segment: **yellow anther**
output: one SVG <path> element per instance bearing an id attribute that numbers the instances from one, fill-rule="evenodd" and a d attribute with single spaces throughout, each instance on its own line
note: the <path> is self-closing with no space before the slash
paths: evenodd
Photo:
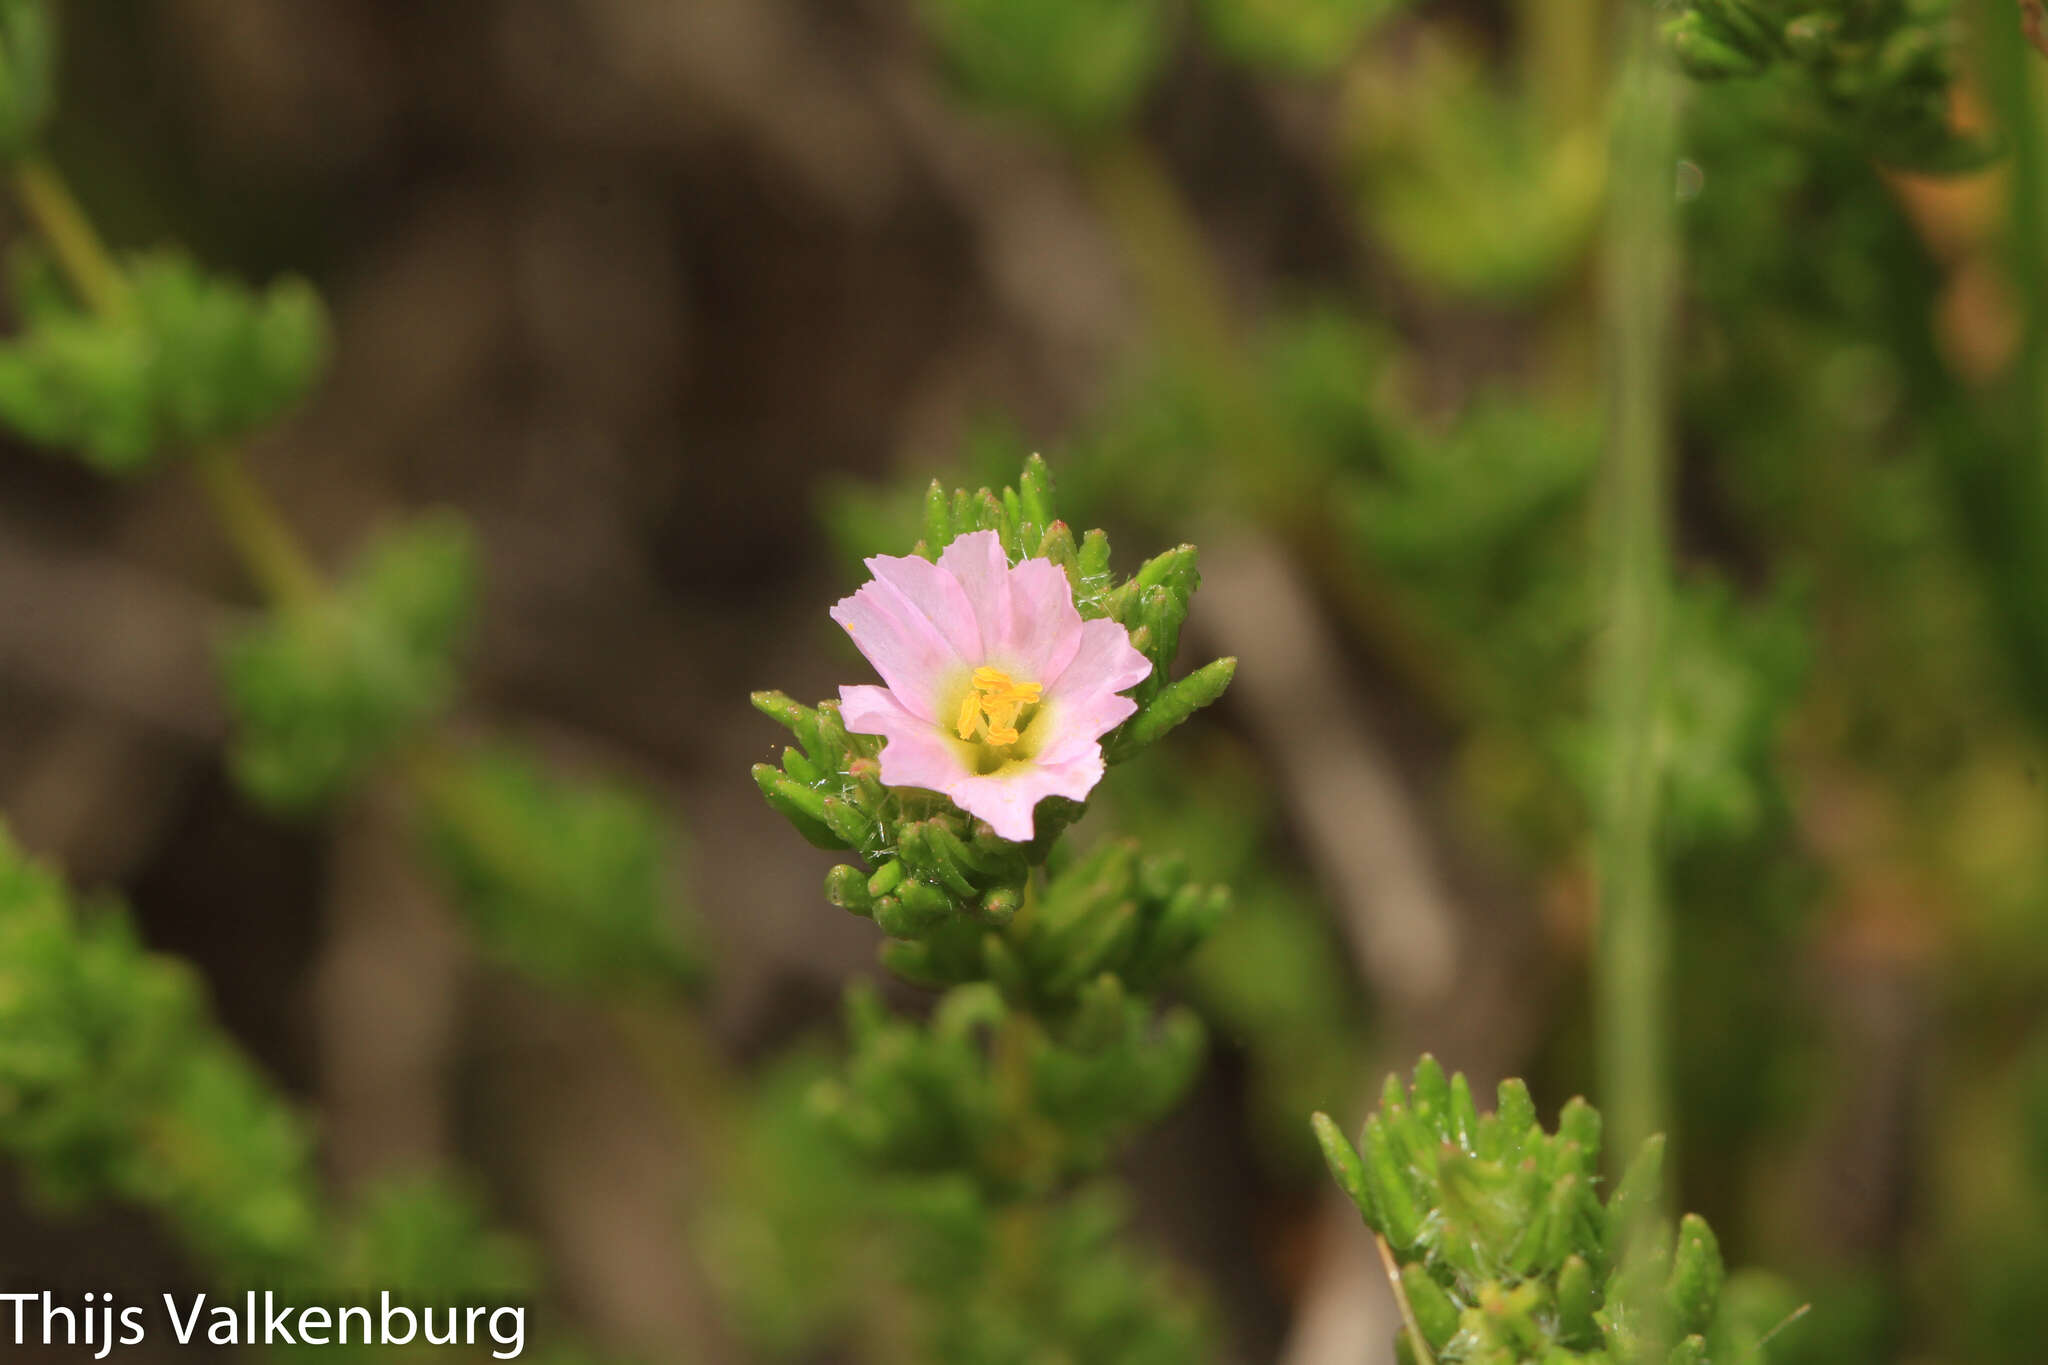
<path id="1" fill-rule="evenodd" d="M 1001 747 L 1016 743 L 1021 736 L 1017 723 L 1025 706 L 1036 704 L 1042 698 L 1042 685 L 1034 682 L 1019 682 L 1002 670 L 985 665 L 975 669 L 971 677 L 972 687 L 962 700 L 956 720 L 956 731 L 962 740 L 972 739 L 979 728 L 990 745 Z"/>

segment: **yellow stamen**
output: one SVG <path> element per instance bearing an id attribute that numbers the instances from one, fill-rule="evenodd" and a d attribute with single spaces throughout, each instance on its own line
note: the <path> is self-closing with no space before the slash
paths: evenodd
<path id="1" fill-rule="evenodd" d="M 985 665 L 974 670 L 971 680 L 972 686 L 963 699 L 956 720 L 956 731 L 962 740 L 971 740 L 980 729 L 989 744 L 999 748 L 1016 743 L 1022 736 L 1016 725 L 1025 707 L 1036 704 L 1042 697 L 1042 685 L 1035 682 L 1019 682 L 1002 670 Z"/>

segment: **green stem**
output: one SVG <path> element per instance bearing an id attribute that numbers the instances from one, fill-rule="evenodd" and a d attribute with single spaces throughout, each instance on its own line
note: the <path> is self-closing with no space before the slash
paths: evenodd
<path id="1" fill-rule="evenodd" d="M 2020 411 L 2020 437 L 2029 443 L 2026 459 L 2048 465 L 2048 139 L 2039 82 L 2041 69 L 2028 45 L 2011 40 L 2012 14 L 2000 3 L 1986 3 L 1980 16 L 1986 37 L 1979 47 L 1988 91 L 1997 107 L 2001 129 L 2010 149 L 2010 267 L 2024 319 L 2023 343 L 2012 386 Z"/>
<path id="2" fill-rule="evenodd" d="M 326 596 L 326 583 L 272 500 L 251 477 L 237 450 L 226 446 L 208 446 L 192 453 L 193 471 L 246 571 L 270 600 L 282 607 L 304 608 L 316 605 Z"/>
<path id="3" fill-rule="evenodd" d="M 125 313 L 130 303 L 127 280 L 66 184 L 47 162 L 33 158 L 22 161 L 15 169 L 15 194 L 86 305 L 101 316 L 117 319 Z"/>
<path id="4" fill-rule="evenodd" d="M 1660 894 L 1657 852 L 1659 777 L 1654 735 L 1662 678 L 1669 570 L 1665 515 L 1670 359 L 1678 259 L 1673 180 L 1678 128 L 1676 80 L 1660 59 L 1652 8 L 1627 5 L 1615 115 L 1602 306 L 1609 410 L 1603 557 L 1605 612 L 1597 647 L 1595 681 L 1606 765 L 1598 801 L 1595 835 L 1600 917 L 1596 970 L 1598 1070 L 1614 1155 L 1625 1163 L 1645 1139 L 1667 1126 L 1663 1066 L 1667 1050 L 1666 981 L 1669 933 Z"/>

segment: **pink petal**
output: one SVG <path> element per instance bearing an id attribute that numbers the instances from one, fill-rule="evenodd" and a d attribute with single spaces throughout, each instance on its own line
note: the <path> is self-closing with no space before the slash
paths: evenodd
<path id="1" fill-rule="evenodd" d="M 980 531 L 956 538 L 941 555 L 938 566 L 960 583 L 979 623 L 984 659 L 1024 680 L 1045 682 L 1065 668 L 1079 645 L 1080 619 L 1065 572 L 1048 559 L 1028 559 L 1015 566 L 1009 565 L 996 531 Z"/>
<path id="2" fill-rule="evenodd" d="M 842 719 L 852 733 L 882 735 L 886 741 L 880 753 L 881 781 L 888 786 L 908 786 L 943 792 L 953 783 L 970 774 L 959 746 L 939 729 L 905 709 L 889 689 L 866 685 L 841 687 Z"/>
<path id="3" fill-rule="evenodd" d="M 1037 762 L 1052 766 L 1072 761 L 1090 752 L 1100 753 L 1099 738 L 1135 713 L 1138 705 L 1132 699 L 1112 693 L 1097 692 L 1046 703 L 1052 710 L 1048 716 L 1049 729 L 1035 756 Z"/>
<path id="4" fill-rule="evenodd" d="M 1150 675 L 1152 668 L 1149 660 L 1133 646 L 1125 629 L 1116 621 L 1100 618 L 1084 622 L 1080 628 L 1078 648 L 1063 670 L 1046 681 L 1047 694 L 1082 696 L 1100 692 L 1117 693 L 1136 685 Z"/>
<path id="5" fill-rule="evenodd" d="M 846 729 L 851 733 L 886 736 L 911 727 L 930 729 L 931 725 L 904 707 L 895 693 L 888 688 L 871 685 L 844 685 L 840 688 L 841 718 Z"/>
<path id="6" fill-rule="evenodd" d="M 1124 627 L 1106 618 L 1086 621 L 1080 631 L 1080 646 L 1071 662 L 1047 688 L 1045 703 L 1050 730 L 1038 749 L 1038 761 L 1052 766 L 1071 761 L 1091 749 L 1099 752 L 1098 739 L 1135 713 L 1137 703 L 1119 694 L 1151 674 L 1151 664 L 1130 642 Z"/>
<path id="7" fill-rule="evenodd" d="M 893 587 L 932 624 L 961 659 L 978 663 L 988 650 L 968 596 L 957 577 L 929 560 L 913 555 L 909 556 L 875 556 L 864 561 L 874 577 Z"/>
<path id="8" fill-rule="evenodd" d="M 1104 767 L 1098 746 L 1093 751 L 1060 764 L 1024 763 L 1009 771 L 990 775 L 966 775 L 956 779 L 945 793 L 966 812 L 987 821 L 999 837 L 1021 843 L 1035 837 L 1034 811 L 1038 801 L 1053 795 L 1082 801 L 1103 775 Z"/>
<path id="9" fill-rule="evenodd" d="M 1053 741 L 1068 752 L 1057 761 L 1025 761 L 997 774 L 976 774 L 969 768 L 961 746 L 948 735 L 906 710 L 889 689 L 870 685 L 841 687 L 842 718 L 850 732 L 881 735 L 886 739 L 880 755 L 882 783 L 894 787 L 914 787 L 940 792 L 973 816 L 988 821 L 999 837 L 1021 843 L 1035 835 L 1035 805 L 1050 795 L 1083 801 L 1105 772 L 1099 745 L 1091 738 L 1063 735 Z M 1114 698 L 1131 707 L 1128 699 Z"/>
<path id="10" fill-rule="evenodd" d="M 987 529 L 956 537 L 941 553 L 937 566 L 960 585 L 978 623 L 984 649 L 991 652 L 1006 639 L 1010 617 L 1010 569 L 997 532 Z M 977 665 L 988 661 L 986 657 L 974 660 Z"/>
<path id="11" fill-rule="evenodd" d="M 1072 587 L 1064 571 L 1048 559 L 1027 559 L 1010 569 L 1010 613 L 1005 632 L 995 649 L 1014 660 L 1023 677 L 1045 683 L 1057 677 L 1069 667 L 1081 645 L 1083 622 L 1073 600 Z"/>
<path id="12" fill-rule="evenodd" d="M 877 578 L 834 606 L 829 615 L 846 629 L 864 656 L 871 662 L 904 707 L 935 724 L 944 694 L 968 664 L 929 617 L 900 588 Z"/>

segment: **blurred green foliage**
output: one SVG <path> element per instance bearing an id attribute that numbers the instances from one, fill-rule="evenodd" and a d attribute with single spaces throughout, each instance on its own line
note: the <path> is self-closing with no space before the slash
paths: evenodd
<path id="1" fill-rule="evenodd" d="M 919 0 L 933 37 L 964 88 L 994 106 L 1026 114 L 1072 135 L 1094 134 L 1117 124 L 1130 115 L 1167 52 L 1171 13 L 1164 0 L 1050 0 L 1027 6 L 1008 0 Z"/>
<path id="2" fill-rule="evenodd" d="M 872 991 L 856 988 L 848 996 L 850 1055 L 843 1082 L 822 1084 L 813 1096 L 822 1117 L 866 1162 L 884 1171 L 967 1172 L 996 1199 L 1043 1198 L 1069 1178 L 1100 1170 L 1120 1140 L 1171 1108 L 1192 1081 L 1202 1058 L 1204 1032 L 1191 1013 L 1170 1011 L 1154 1030 L 1145 1001 L 1128 999 L 1118 978 L 1105 972 L 1079 1001 L 1070 1020 L 1057 1030 L 1012 1007 L 986 981 L 955 987 L 942 996 L 927 1023 L 895 1019 Z"/>
<path id="3" fill-rule="evenodd" d="M 182 962 L 142 948 L 125 913 L 113 905 L 79 905 L 58 877 L 29 860 L 0 832 L 0 1106 L 0 1146 L 20 1167 L 37 1197 L 59 1206 L 106 1198 L 133 1202 L 156 1213 L 214 1283 L 230 1291 L 247 1288 L 359 1293 L 366 1286 L 390 1287 L 395 1296 L 490 1293 L 523 1296 L 536 1286 L 527 1251 L 486 1223 L 470 1195 L 444 1182 L 417 1176 L 372 1189 L 346 1214 L 331 1210 L 322 1194 L 308 1129 L 212 1018 L 203 989 Z"/>
<path id="4" fill-rule="evenodd" d="M 1690 74 L 1705 80 L 1783 73 L 1787 98 L 1800 102 L 1799 117 L 1835 120 L 1847 126 L 1883 161 L 1917 171 L 1948 172 L 1978 168 L 1992 157 L 1996 145 L 1986 137 L 1959 132 L 1952 118 L 1951 93 L 1960 65 L 1959 18 L 1952 0 L 1688 0 L 1683 12 L 1668 22 L 1665 32 L 1671 51 Z"/>
<path id="5" fill-rule="evenodd" d="M 203 988 L 182 962 L 147 952 L 125 915 L 113 907 L 78 909 L 60 880 L 0 839 L 0 1095 L 0 1142 L 45 1197 L 68 1204 L 110 1195 L 162 1209 L 201 1253 L 229 1274 L 254 1276 L 297 1268 L 317 1229 L 306 1134 L 208 1017 Z"/>
<path id="6" fill-rule="evenodd" d="M 1217 49 L 1251 66 L 1304 75 L 1321 75 L 1340 67 L 1378 24 L 1405 7 L 1406 0 L 1201 0 L 1200 11 Z"/>
<path id="7" fill-rule="evenodd" d="M 53 283 L 48 263 L 33 254 L 18 261 L 16 295 L 24 311 L 22 334 L 0 345 L 0 419 L 38 444 L 71 449 L 107 474 L 137 474 L 180 450 L 239 438 L 268 426 L 297 405 L 325 369 L 329 344 L 328 320 L 318 297 L 305 281 L 285 278 L 259 293 L 224 277 L 207 275 L 179 253 L 164 251 L 135 256 L 127 265 L 127 306 L 114 316 L 84 311 Z"/>
<path id="8" fill-rule="evenodd" d="M 1375 69 L 1352 82 L 1350 103 L 1359 208 L 1372 230 L 1415 276 L 1454 293 L 1510 302 L 1523 300 L 1559 283 L 1580 259 L 1597 221 L 1605 177 L 1605 148 L 1595 128 L 1559 132 L 1545 127 L 1525 93 L 1500 91 L 1497 76 L 1472 54 L 1444 41 L 1425 41 L 1409 63 Z"/>
<path id="9" fill-rule="evenodd" d="M 907 1281 L 937 1319 L 926 1349 L 928 1358 L 967 1365 L 1033 1365 L 1050 1357 L 1085 1365 L 1177 1365 L 1211 1358 L 1216 1333 L 1188 1287 L 1171 1269 L 1124 1246 L 1125 1200 L 1107 1187 L 1091 1187 L 1047 1207 L 992 1207 L 970 1183 L 948 1180 L 918 1192 L 910 1214 L 916 1220 Z"/>
<path id="10" fill-rule="evenodd" d="M 428 779 L 422 833 L 428 855 L 450 885 L 455 902 L 487 952 L 530 977 L 568 991 L 608 998 L 621 992 L 660 996 L 686 993 L 701 984 L 705 971 L 702 946 L 679 904 L 677 849 L 670 822 L 657 805 L 620 785 L 562 781 L 517 749 L 500 747 L 460 755 L 435 768 Z"/>
<path id="11" fill-rule="evenodd" d="M 457 651 L 466 635 L 474 589 L 474 550 L 466 524 L 440 516 L 385 533 L 372 543 L 347 581 L 315 602 L 284 604 L 229 637 L 221 653 L 222 678 L 238 723 L 232 754 L 234 774 L 253 800 L 283 812 L 306 812 L 333 798 L 451 702 L 458 682 Z"/>

